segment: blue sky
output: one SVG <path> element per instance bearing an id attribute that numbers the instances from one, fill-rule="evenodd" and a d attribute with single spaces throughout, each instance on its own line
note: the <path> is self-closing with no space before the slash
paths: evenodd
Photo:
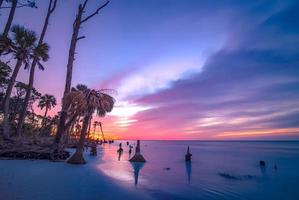
<path id="1" fill-rule="evenodd" d="M 126 138 L 170 139 L 298 139 L 299 129 L 299 68 L 298 63 L 299 29 L 298 2 L 289 0 L 283 1 L 248 1 L 154 0 L 150 1 L 136 0 L 113 0 L 100 14 L 84 25 L 80 31 L 87 38 L 79 41 L 74 69 L 73 84 L 82 83 L 94 88 L 111 88 L 117 90 L 117 106 L 111 115 L 104 119 L 107 132 Z M 51 46 L 50 59 L 44 72 L 38 72 L 35 86 L 44 93 L 54 94 L 60 99 L 62 95 L 65 77 L 68 47 L 70 41 L 72 24 L 79 1 L 64 0 L 59 2 L 49 27 L 46 40 Z M 45 13 L 47 1 L 37 1 L 39 9 L 18 8 L 14 23 L 23 25 L 39 32 Z M 93 10 L 104 1 L 90 0 L 87 13 Z M 28 71 L 22 71 L 19 79 L 24 81 L 28 80 Z M 6 21 L 6 13 L 1 13 L 0 26 Z"/>

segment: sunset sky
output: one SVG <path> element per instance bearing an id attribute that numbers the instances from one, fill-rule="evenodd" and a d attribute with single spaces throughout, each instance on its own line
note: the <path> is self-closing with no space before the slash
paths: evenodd
<path id="1" fill-rule="evenodd" d="M 96 89 L 108 88 L 117 90 L 115 96 L 117 103 L 115 109 L 105 119 L 101 119 L 105 133 L 110 136 L 115 135 L 125 139 L 194 139 L 213 140 L 242 139 L 299 139 L 299 3 L 294 0 L 266 1 L 170 0 L 112 0 L 108 6 L 94 18 L 86 23 L 80 31 L 87 38 L 79 41 L 74 66 L 73 85 L 80 83 Z M 41 92 L 56 95 L 60 105 L 51 111 L 52 115 L 59 111 L 64 87 L 68 52 L 74 18 L 79 1 L 71 0 L 59 0 L 57 8 L 51 20 L 45 40 L 51 45 L 50 59 L 45 65 L 47 70 L 37 72 L 34 86 Z M 40 32 L 46 11 L 48 0 L 37 0 L 38 9 L 26 8 L 17 9 L 14 24 L 19 24 Z M 105 1 L 90 0 L 88 7 L 90 12 Z M 28 81 L 29 71 L 23 70 L 17 80 Z M 6 20 L 7 13 L 2 13 L 0 17 L 0 28 Z"/>

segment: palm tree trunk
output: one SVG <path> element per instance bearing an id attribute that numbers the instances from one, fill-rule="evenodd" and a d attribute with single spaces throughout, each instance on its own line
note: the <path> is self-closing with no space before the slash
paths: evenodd
<path id="1" fill-rule="evenodd" d="M 91 114 L 88 114 L 88 115 L 84 117 L 81 133 L 78 146 L 76 150 L 76 151 L 67 162 L 71 164 L 84 164 L 87 162 L 84 160 L 83 153 L 84 145 L 87 131 L 89 122 L 91 118 Z"/>
<path id="2" fill-rule="evenodd" d="M 0 9 L 2 5 L 4 0 L 0 0 Z"/>
<path id="3" fill-rule="evenodd" d="M 103 141 L 105 142 L 104 134 L 102 129 L 102 125 L 100 123 L 100 127 L 102 135 Z"/>
<path id="4" fill-rule="evenodd" d="M 21 60 L 17 60 L 17 62 L 12 75 L 9 81 L 4 100 L 3 107 L 4 116 L 3 123 L 3 134 L 4 138 L 9 138 L 9 110 L 10 98 L 15 81 L 19 71 L 22 64 L 22 62 Z"/>
<path id="5" fill-rule="evenodd" d="M 23 107 L 21 111 L 21 112 L 17 128 L 17 135 L 20 135 L 21 130 L 24 123 L 25 117 L 26 117 L 26 113 L 30 98 L 34 82 L 35 67 L 36 67 L 38 61 L 36 57 L 35 57 L 32 63 L 30 71 L 29 82 L 26 92 L 26 94 Z M 41 45 L 43 42 L 46 32 L 49 22 L 50 17 L 56 7 L 56 4 L 57 0 L 54 1 L 54 5 L 53 2 L 53 0 L 49 0 L 49 4 L 46 17 L 44 23 L 44 25 L 42 30 L 41 35 L 39 39 L 38 45 Z"/>
<path id="6" fill-rule="evenodd" d="M 64 97 L 70 92 L 72 79 L 72 75 L 74 58 L 75 54 L 76 46 L 78 39 L 79 31 L 81 23 L 82 15 L 84 11 L 81 4 L 79 6 L 77 15 L 73 25 L 73 32 L 70 46 L 69 51 L 67 67 L 66 82 L 65 84 Z M 64 102 L 61 110 L 61 114 L 57 131 L 54 142 L 57 146 L 59 144 L 62 136 L 65 133 L 66 129 L 65 125 L 67 117 L 67 104 L 66 106 Z"/>
<path id="7" fill-rule="evenodd" d="M 48 107 L 46 107 L 45 113 L 44 116 L 44 120 L 47 116 L 48 110 Z"/>
<path id="8" fill-rule="evenodd" d="M 9 16 L 7 21 L 2 35 L 5 37 L 9 36 L 8 35 L 8 33 L 12 24 L 12 23 L 14 16 L 18 1 L 19 0 L 12 0 L 12 6 L 10 10 Z"/>
<path id="9" fill-rule="evenodd" d="M 94 127 L 93 136 L 95 139 L 96 133 L 96 128 L 97 124 L 95 122 Z"/>
<path id="10" fill-rule="evenodd" d="M 35 62 L 36 64 L 36 60 L 34 60 L 31 67 L 30 71 L 29 82 L 28 86 L 26 90 L 26 94 L 24 102 L 20 115 L 17 127 L 16 133 L 19 137 L 21 134 L 21 130 L 23 126 L 26 115 L 26 113 L 29 101 L 31 95 L 31 91 L 33 86 L 34 79 L 35 67 L 33 64 Z"/>
<path id="11" fill-rule="evenodd" d="M 90 132 L 91 128 L 92 117 L 91 117 L 89 122 L 88 133 L 87 138 L 89 141 L 90 136 Z"/>
<path id="12" fill-rule="evenodd" d="M 42 122 L 41 126 L 40 131 L 43 130 L 43 129 L 46 125 L 46 119 L 48 111 L 48 107 L 46 105 L 45 112 Z"/>

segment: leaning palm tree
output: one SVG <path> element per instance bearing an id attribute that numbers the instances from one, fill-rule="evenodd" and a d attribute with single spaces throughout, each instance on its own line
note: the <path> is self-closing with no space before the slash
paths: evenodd
<path id="1" fill-rule="evenodd" d="M 73 164 L 85 164 L 86 162 L 83 157 L 83 152 L 84 144 L 88 127 L 89 121 L 93 114 L 95 113 L 99 116 L 102 117 L 106 115 L 107 113 L 112 111 L 115 101 L 113 97 L 106 93 L 106 90 L 96 90 L 86 89 L 84 92 L 80 91 L 77 92 L 82 92 L 84 97 L 84 109 L 81 115 L 83 116 L 83 121 L 81 133 L 78 146 L 76 150 L 76 151 L 67 162 Z"/>
<path id="2" fill-rule="evenodd" d="M 52 95 L 46 94 L 42 96 L 41 96 L 40 100 L 38 104 L 38 108 L 39 107 L 43 110 L 45 107 L 44 120 L 47 116 L 48 110 L 49 110 L 54 107 L 55 107 L 57 103 L 56 102 L 56 98 Z"/>
<path id="3" fill-rule="evenodd" d="M 103 131 L 102 124 L 100 121 L 99 124 L 102 136 L 103 142 L 106 143 L 106 142 Z"/>
<path id="4" fill-rule="evenodd" d="M 6 54 L 12 54 L 16 60 L 16 64 L 11 77 L 10 78 L 7 88 L 5 97 L 3 102 L 3 111 L 4 115 L 3 126 L 3 134 L 5 138 L 9 138 L 9 122 L 8 118 L 9 112 L 9 108 L 10 98 L 15 81 L 17 76 L 20 69 L 23 64 L 25 65 L 25 68 L 28 68 L 33 52 L 36 46 L 35 44 L 37 40 L 37 36 L 36 36 L 35 32 L 28 30 L 21 26 L 13 26 L 11 32 L 12 30 L 12 39 L 9 39 L 9 42 L 1 43 L 0 46 L 7 46 L 4 48 L 6 52 Z"/>

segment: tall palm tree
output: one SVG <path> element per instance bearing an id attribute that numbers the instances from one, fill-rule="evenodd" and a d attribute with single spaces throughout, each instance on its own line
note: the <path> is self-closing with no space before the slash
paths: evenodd
<path id="1" fill-rule="evenodd" d="M 81 133 L 78 146 L 76 150 L 76 151 L 67 162 L 73 164 L 82 164 L 86 163 L 86 162 L 83 157 L 83 152 L 84 144 L 88 127 L 89 121 L 94 113 L 101 117 L 105 116 L 106 114 L 107 113 L 112 111 L 115 101 L 113 97 L 108 94 L 107 94 L 105 90 L 97 90 L 87 89 L 87 90 L 83 92 L 84 100 L 84 109 L 82 113 L 83 119 L 83 121 Z M 77 91 L 80 92 L 82 91 Z"/>
<path id="2" fill-rule="evenodd" d="M 49 0 L 49 2 L 47 12 L 44 23 L 38 43 L 38 48 L 35 49 L 33 60 L 31 64 L 29 79 L 28 87 L 26 91 L 26 94 L 22 110 L 20 114 L 19 120 L 17 128 L 17 135 L 19 135 L 23 126 L 27 111 L 31 94 L 33 87 L 34 82 L 35 70 L 36 64 L 40 70 L 44 70 L 44 68 L 40 61 L 46 62 L 49 58 L 48 52 L 49 50 L 49 46 L 43 42 L 47 29 L 49 22 L 51 14 L 53 13 L 56 7 L 57 1 L 58 0 Z"/>
<path id="3" fill-rule="evenodd" d="M 31 58 L 32 62 L 36 62 L 40 70 L 44 70 L 44 66 L 42 65 L 41 61 L 45 62 L 49 59 L 49 55 L 48 54 L 49 48 L 48 44 L 44 43 L 40 44 L 38 44 L 33 50 L 33 52 Z M 26 116 L 27 110 L 28 105 L 30 100 L 31 94 L 33 87 L 33 83 L 34 73 L 30 73 L 30 77 L 29 78 L 30 80 L 27 88 L 26 89 L 26 93 L 24 102 L 20 115 L 16 134 L 19 135 L 20 135 L 21 130 Z M 36 67 L 35 66 L 31 66 L 31 68 L 32 70 L 32 67 Z"/>
<path id="4" fill-rule="evenodd" d="M 102 5 L 98 7 L 97 8 L 94 12 L 84 17 L 84 14 L 86 14 L 86 9 L 88 2 L 88 0 L 84 0 L 84 2 L 80 4 L 79 4 L 77 13 L 75 19 L 73 23 L 73 31 L 69 49 L 69 53 L 68 57 L 67 68 L 66 79 L 64 93 L 64 98 L 69 93 L 71 89 L 72 79 L 73 64 L 75 59 L 75 55 L 77 44 L 78 41 L 85 38 L 85 36 L 79 36 L 80 28 L 82 28 L 83 23 L 84 23 L 88 21 L 95 16 L 104 8 L 108 5 L 109 1 L 110 0 L 108 0 Z M 67 114 L 67 105 L 63 104 L 62 105 L 60 119 L 58 126 L 56 135 L 54 141 L 54 148 L 58 147 L 62 136 L 65 132 L 67 130 L 66 126 Z"/>
<path id="5" fill-rule="evenodd" d="M 99 124 L 102 136 L 103 142 L 106 143 L 106 142 L 103 131 L 102 124 L 100 121 Z"/>
<path id="6" fill-rule="evenodd" d="M 26 7 L 37 8 L 35 1 L 36 0 L 27 0 L 27 2 L 25 3 L 21 2 L 18 0 L 5 0 L 11 4 L 11 6 L 10 7 L 6 7 L 6 8 L 10 8 L 10 10 L 3 33 L 2 34 L 3 37 L 7 37 L 10 29 L 12 25 L 13 19 L 14 18 L 16 9 L 22 7 Z M 3 1 L 4 0 L 1 0 L 0 3 L 0 8 L 1 8 Z M 1 55 L 1 51 L 0 53 Z"/>
<path id="7" fill-rule="evenodd" d="M 16 60 L 16 64 L 8 84 L 5 97 L 3 103 L 4 120 L 3 121 L 3 134 L 5 138 L 9 138 L 9 122 L 8 118 L 9 112 L 9 108 L 10 98 L 15 81 L 17 76 L 20 69 L 23 64 L 25 65 L 25 68 L 28 68 L 30 61 L 31 58 L 36 47 L 35 43 L 36 43 L 37 38 L 35 32 L 28 30 L 21 26 L 13 26 L 11 32 L 12 30 L 12 38 L 9 43 L 1 44 L 0 45 L 9 45 L 6 49 L 7 53 L 12 54 Z"/>
<path id="8" fill-rule="evenodd" d="M 8 33 L 11 27 L 15 12 L 16 8 L 17 8 L 18 0 L 11 0 L 11 6 L 8 19 L 5 26 L 2 36 L 7 37 L 8 35 Z"/>
<path id="9" fill-rule="evenodd" d="M 44 120 L 47 116 L 48 110 L 51 110 L 51 108 L 55 107 L 57 103 L 56 102 L 56 98 L 52 95 L 46 94 L 42 96 L 41 96 L 40 100 L 38 104 L 38 108 L 39 107 L 43 110 L 45 107 Z"/>

